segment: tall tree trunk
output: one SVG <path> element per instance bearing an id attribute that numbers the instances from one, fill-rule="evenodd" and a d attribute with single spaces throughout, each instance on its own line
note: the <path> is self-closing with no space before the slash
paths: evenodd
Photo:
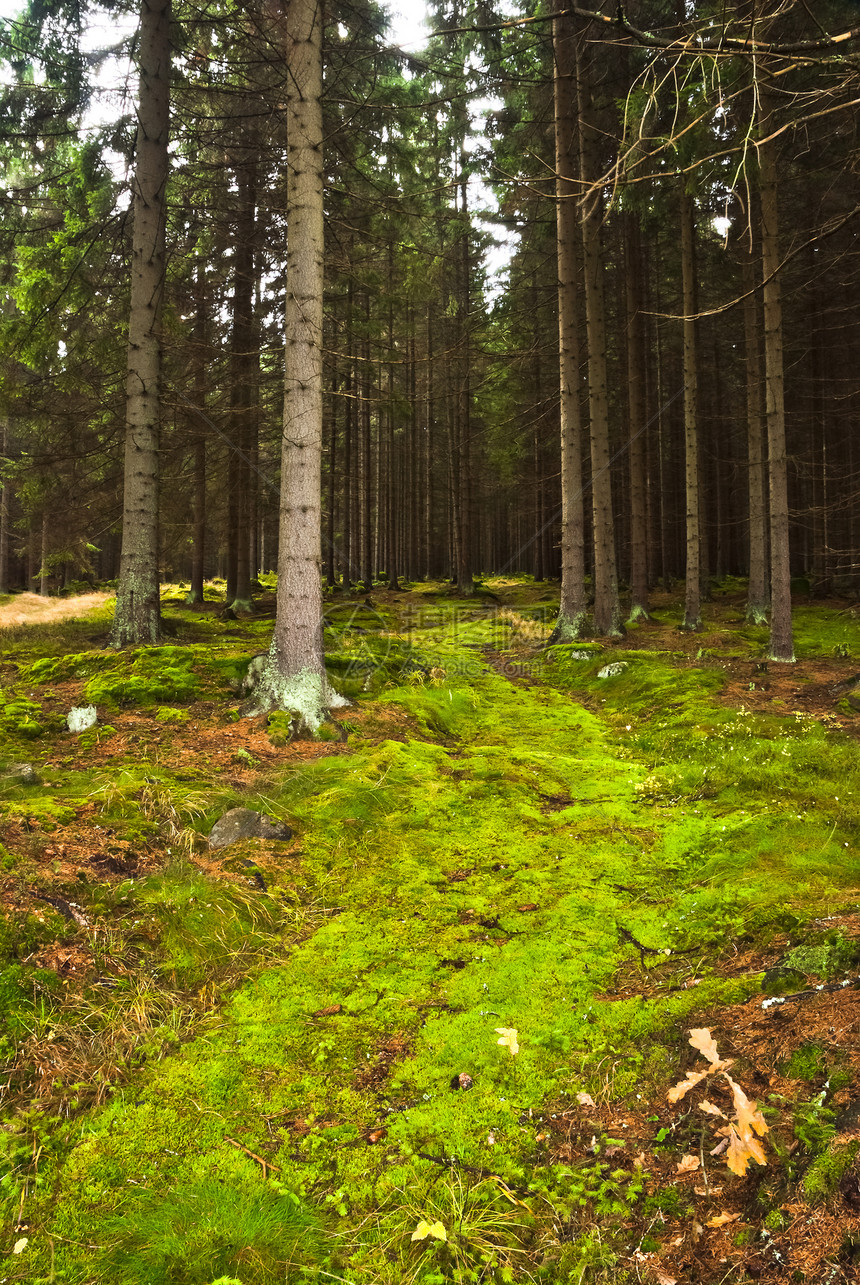
<path id="1" fill-rule="evenodd" d="M 328 588 L 334 588 L 337 583 L 336 558 L 336 501 L 337 497 L 336 482 L 338 399 L 338 388 L 336 380 L 333 392 L 332 404 L 329 414 L 329 432 L 326 528 L 326 580 Z"/>
<path id="2" fill-rule="evenodd" d="M 627 319 L 627 376 L 629 431 L 628 445 L 630 489 L 630 583 L 631 597 L 629 623 L 649 618 L 647 506 L 646 378 L 647 368 L 641 234 L 638 214 L 628 213 L 624 218 L 625 250 L 625 300 Z"/>
<path id="3" fill-rule="evenodd" d="M 47 596 L 49 592 L 48 556 L 49 548 L 49 513 L 47 507 L 42 511 L 41 526 L 39 589 L 40 596 Z"/>
<path id="4" fill-rule="evenodd" d="M 701 629 L 701 553 L 698 399 L 698 326 L 695 316 L 697 309 L 696 290 L 695 219 L 694 203 L 682 177 L 680 201 L 682 279 L 684 320 L 683 328 L 685 478 L 686 514 L 686 576 L 685 613 L 682 628 L 691 631 Z"/>
<path id="5" fill-rule="evenodd" d="M 785 420 L 782 315 L 780 268 L 776 139 L 759 142 L 759 151 L 764 333 L 770 515 L 771 605 L 770 658 L 775 661 L 794 662 L 791 606 L 789 522 Z M 770 86 L 764 81 L 759 84 L 758 126 L 762 140 L 775 126 L 775 96 Z"/>
<path id="6" fill-rule="evenodd" d="M 165 268 L 166 185 L 168 174 L 168 153 L 170 57 L 170 0 L 142 0 L 139 35 L 140 77 L 135 173 L 133 188 L 133 241 L 126 394 L 126 434 L 124 475 L 123 534 L 119 581 L 111 645 L 117 647 L 159 642 L 160 614 L 158 560 L 158 509 L 161 354 L 161 324 Z"/>
<path id="7" fill-rule="evenodd" d="M 585 579 L 582 431 L 579 367 L 580 339 L 578 295 L 581 263 L 579 219 L 576 200 L 578 171 L 575 28 L 569 16 L 554 19 L 555 78 L 554 82 L 559 353 L 561 464 L 561 592 L 559 613 L 550 641 L 558 644 L 582 637 L 588 612 Z"/>
<path id="8" fill-rule="evenodd" d="M 193 530 L 190 586 L 186 601 L 189 606 L 204 602 L 206 511 L 206 424 L 203 418 L 206 396 L 206 321 L 203 261 L 198 258 L 195 270 L 194 378 L 193 383 L 194 410 L 191 415 L 193 439 Z"/>
<path id="9" fill-rule="evenodd" d="M 344 383 L 345 410 L 344 419 L 344 453 L 342 505 L 343 509 L 342 563 L 343 569 L 342 587 L 346 592 L 356 577 L 353 567 L 354 547 L 354 530 L 353 517 L 355 488 L 353 482 L 353 449 L 357 385 L 355 377 L 353 315 L 354 285 L 350 277 L 347 294 L 346 346 L 347 358 L 347 368 Z"/>
<path id="10" fill-rule="evenodd" d="M 433 502 L 434 498 L 432 440 L 435 433 L 436 405 L 434 328 L 431 308 L 428 304 L 426 321 L 427 343 L 426 381 L 426 412 L 424 432 L 424 469 L 425 485 L 422 521 L 422 555 L 421 575 L 426 580 L 431 578 L 434 568 L 432 533 Z"/>
<path id="11" fill-rule="evenodd" d="M 388 287 L 387 336 L 389 360 L 386 364 L 386 392 L 385 413 L 388 460 L 386 496 L 386 541 L 387 555 L 385 565 L 387 588 L 391 591 L 399 591 L 399 577 L 401 565 L 401 549 L 398 538 L 398 512 L 402 491 L 399 485 L 397 462 L 398 456 L 396 430 L 394 370 L 393 360 L 395 351 L 394 316 L 394 242 L 389 240 L 387 250 Z"/>
<path id="12" fill-rule="evenodd" d="M 323 409 L 322 391 L 323 291 L 323 130 L 321 101 L 322 81 L 322 10 L 317 0 L 290 0 L 286 8 L 287 80 L 287 178 L 288 240 L 285 327 L 285 377 L 277 612 L 273 638 L 251 709 L 281 708 L 293 712 L 294 728 L 316 731 L 331 706 L 345 703 L 328 685 L 324 664 L 322 616 L 320 501 Z"/>
<path id="13" fill-rule="evenodd" d="M 365 337 L 363 341 L 360 416 L 360 554 L 362 586 L 367 593 L 371 593 L 374 577 L 372 529 L 372 500 L 373 494 L 372 449 L 370 361 L 371 350 L 369 337 L 370 303 L 369 291 L 364 294 L 364 321 Z"/>
<path id="14" fill-rule="evenodd" d="M 746 406 L 749 510 L 749 576 L 746 618 L 749 623 L 760 625 L 766 624 L 769 602 L 767 556 L 767 506 L 765 486 L 765 460 L 764 417 L 762 411 L 762 377 L 760 343 L 761 328 L 759 323 L 755 261 L 752 255 L 743 254 L 744 325 L 746 367 Z"/>
<path id="15" fill-rule="evenodd" d="M 6 594 L 9 589 L 9 538 L 10 516 L 10 486 L 4 470 L 0 475 L 0 593 Z M 9 443 L 9 430 L 8 421 L 3 417 L 1 423 L 0 436 L 0 462 L 5 466 Z"/>
<path id="16" fill-rule="evenodd" d="M 235 551 L 235 582 L 231 604 L 233 610 L 250 611 L 254 610 L 251 592 L 251 457 L 255 354 L 254 349 L 254 233 L 256 218 L 256 159 L 243 144 L 236 165 L 237 197 L 236 228 L 236 244 L 234 253 L 233 307 L 230 364 L 230 434 L 234 449 L 229 461 L 230 481 L 235 489 L 234 528 L 227 534 Z"/>
<path id="17" fill-rule="evenodd" d="M 601 188 L 599 146 L 601 134 L 595 115 L 591 81 L 593 56 L 580 40 L 577 44 L 577 64 L 580 111 L 580 150 L 584 195 L 582 203 L 582 225 L 588 354 L 594 562 L 594 628 L 599 635 L 618 636 L 623 632 L 618 590 L 610 466 L 610 444 L 604 284 L 605 267 L 602 241 L 603 205 Z"/>
<path id="18" fill-rule="evenodd" d="M 458 478 L 458 556 L 456 572 L 458 597 L 474 596 L 473 559 L 472 448 L 471 393 L 471 232 L 465 150 L 460 151 L 460 205 L 462 220 L 462 232 L 458 252 L 458 346 L 459 350 L 457 390 L 458 404 L 456 422 L 458 431 L 456 443 L 457 454 L 456 467 Z"/>

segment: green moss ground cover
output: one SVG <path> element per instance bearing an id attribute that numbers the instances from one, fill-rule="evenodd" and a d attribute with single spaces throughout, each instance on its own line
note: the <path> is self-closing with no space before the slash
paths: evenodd
<path id="1" fill-rule="evenodd" d="M 606 1132 L 605 1105 L 632 1118 L 683 1074 L 685 1028 L 760 991 L 761 969 L 726 966 L 737 948 L 794 935 L 788 965 L 804 976 L 838 977 L 856 966 L 851 942 L 807 928 L 812 918 L 857 904 L 856 743 L 812 719 L 723 708 L 723 673 L 652 652 L 561 648 L 535 654 L 545 586 L 494 584 L 495 600 L 462 608 L 427 589 L 360 620 L 347 602 L 329 620 L 328 646 L 359 704 L 342 715 L 347 750 L 252 767 L 244 786 L 173 767 L 153 753 L 90 771 L 57 771 L 40 794 L 43 818 L 87 800 L 117 832 L 162 848 L 165 864 L 142 877 L 79 892 L 93 923 L 84 930 L 61 918 L 53 930 L 101 951 L 89 985 L 62 1009 L 55 982 L 28 977 L 26 956 L 9 944 L 6 990 L 11 1046 L 66 1041 L 82 1022 L 105 1055 L 97 1101 L 87 1080 L 56 1083 L 37 1109 L 11 1114 L 2 1137 L 9 1165 L 0 1185 L 7 1220 L 4 1274 L 9 1281 L 130 1282 L 429 1282 L 637 1280 L 656 1201 L 681 1203 L 671 1216 L 691 1221 L 664 1172 L 691 1144 L 652 1125 L 647 1163 Z M 120 658 L 59 651 L 22 660 L 16 679 L 37 703 L 47 684 L 98 681 L 101 705 L 150 709 L 157 736 L 188 735 L 193 725 L 161 713 L 218 693 L 223 707 L 262 627 L 234 639 L 189 615 L 189 641 Z M 299 840 L 281 859 L 253 866 L 263 884 L 221 882 L 202 864 L 198 836 L 224 807 L 240 802 L 289 818 Z M 834 1064 L 817 1047 L 785 1068 L 812 1120 L 808 1157 L 829 1155 L 835 1133 L 817 1127 L 814 1102 Z M 586 1151 L 565 1157 L 557 1120 L 594 1134 Z M 23 845 L 19 886 L 36 887 L 45 870 Z M 629 662 L 616 679 L 596 677 L 607 658 Z M 135 676 L 147 690 L 122 700 Z M 773 1109 L 792 1128 L 792 1107 Z M 110 997 L 93 999 L 106 978 Z"/>

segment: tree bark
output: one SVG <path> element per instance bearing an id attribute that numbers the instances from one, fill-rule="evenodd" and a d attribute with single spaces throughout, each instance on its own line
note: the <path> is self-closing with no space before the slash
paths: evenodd
<path id="1" fill-rule="evenodd" d="M 369 334 L 370 310 L 370 294 L 366 291 L 364 295 L 364 327 L 365 333 L 362 343 L 362 358 L 360 386 L 360 435 L 359 439 L 360 461 L 359 498 L 360 576 L 365 593 L 370 593 L 373 587 L 374 574 L 372 529 L 373 519 L 373 468 L 372 445 L 370 362 L 371 348 Z"/>
<path id="2" fill-rule="evenodd" d="M 126 395 L 126 434 L 124 476 L 123 535 L 116 609 L 111 641 L 113 647 L 158 643 L 160 636 L 158 549 L 159 452 L 161 377 L 161 324 L 165 269 L 166 184 L 168 175 L 168 141 L 170 94 L 170 0 L 142 0 L 139 37 L 140 80 L 135 174 L 133 188 L 133 242 Z"/>
<path id="3" fill-rule="evenodd" d="M 777 141 L 770 140 L 758 143 L 760 187 L 766 399 L 770 514 L 771 602 L 770 660 L 794 662 L 791 604 L 789 525 L 785 423 L 782 314 L 780 269 L 777 164 Z M 759 84 L 758 126 L 762 139 L 774 128 L 774 90 L 764 81 Z"/>
<path id="4" fill-rule="evenodd" d="M 762 378 L 760 344 L 761 332 L 758 313 L 755 262 L 751 254 L 743 258 L 744 324 L 746 367 L 746 401 L 749 511 L 749 574 L 746 619 L 751 624 L 762 625 L 766 623 L 769 604 L 767 555 L 767 506 L 765 486 L 765 462 L 764 417 L 762 411 Z"/>
<path id="5" fill-rule="evenodd" d="M 695 211 L 694 202 L 682 179 L 680 206 L 683 307 L 684 316 L 683 329 L 685 477 L 686 515 L 686 572 L 685 613 L 682 628 L 691 631 L 701 629 L 701 550 L 698 406 L 698 326 L 695 316 L 697 309 L 696 290 Z"/>
<path id="6" fill-rule="evenodd" d="M 230 434 L 234 447 L 229 460 L 230 474 L 229 483 L 235 488 L 234 525 L 228 536 L 234 551 L 235 579 L 230 605 L 234 611 L 254 611 L 251 590 L 251 472 L 250 467 L 255 363 L 253 313 L 254 289 L 254 236 L 256 220 L 257 170 L 255 155 L 242 145 L 235 165 L 237 189 L 230 367 Z"/>
<path id="7" fill-rule="evenodd" d="M 9 539 L 10 517 L 10 486 L 4 470 L 0 475 L 0 593 L 7 594 L 9 587 Z M 8 422 L 4 417 L 0 422 L 0 461 L 5 467 L 9 441 L 9 431 Z"/>
<path id="8" fill-rule="evenodd" d="M 44 508 L 42 513 L 41 526 L 39 583 L 39 596 L 47 596 L 49 592 L 48 556 L 49 546 L 49 520 L 48 509 Z"/>
<path id="9" fill-rule="evenodd" d="M 588 354 L 594 560 L 594 629 L 600 635 L 618 636 L 623 632 L 618 590 L 610 464 L 610 444 L 604 284 L 605 267 L 602 241 L 603 201 L 598 181 L 600 172 L 599 141 L 601 136 L 594 109 L 591 81 L 591 58 L 580 41 L 577 45 L 577 64 L 580 113 L 580 144 L 582 175 L 585 192 L 582 203 L 582 225 Z"/>
<path id="10" fill-rule="evenodd" d="M 467 161 L 465 150 L 460 150 L 460 210 L 462 218 L 461 238 L 458 247 L 457 278 L 459 282 L 457 305 L 458 354 L 456 459 L 458 508 L 457 515 L 458 535 L 456 576 L 458 597 L 473 597 L 475 590 L 473 571 L 472 535 L 473 525 L 472 483 L 471 360 L 471 219 L 468 202 Z"/>
<path id="11" fill-rule="evenodd" d="M 193 530 L 190 586 L 186 601 L 188 605 L 202 604 L 204 599 L 206 512 L 206 423 L 202 416 L 206 397 L 206 368 L 205 363 L 206 319 L 203 262 L 198 258 L 195 271 L 194 381 L 193 385 L 194 409 L 191 414 L 193 441 Z"/>
<path id="12" fill-rule="evenodd" d="M 587 603 L 585 584 L 584 523 L 582 451 L 582 421 L 579 390 L 579 299 L 581 259 L 576 184 L 578 177 L 575 29 L 569 16 L 554 19 L 555 76 L 554 81 L 556 196 L 561 463 L 561 592 L 559 614 L 549 642 L 562 643 L 580 638 L 586 629 Z"/>
<path id="13" fill-rule="evenodd" d="M 287 172 L 288 241 L 285 328 L 285 377 L 277 612 L 273 641 L 248 713 L 277 707 L 292 712 L 294 729 L 315 732 L 331 707 L 347 703 L 329 687 L 324 666 L 322 613 L 320 500 L 323 408 L 322 392 L 323 290 L 323 127 L 321 102 L 322 80 L 322 9 L 317 0 L 289 0 L 286 6 L 288 167 Z"/>
<path id="14" fill-rule="evenodd" d="M 639 216 L 629 212 L 624 219 L 625 247 L 625 299 L 627 318 L 627 367 L 629 434 L 628 443 L 630 490 L 630 582 L 631 598 L 629 623 L 649 618 L 647 507 L 646 378 L 647 367 L 641 233 Z"/>

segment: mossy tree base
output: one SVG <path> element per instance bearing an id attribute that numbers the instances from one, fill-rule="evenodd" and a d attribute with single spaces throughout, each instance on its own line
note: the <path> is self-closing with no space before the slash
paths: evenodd
<path id="1" fill-rule="evenodd" d="M 570 643 L 580 640 L 588 636 L 587 625 L 587 616 L 584 611 L 572 616 L 559 613 L 552 632 L 547 642 L 547 646 Z"/>
<path id="2" fill-rule="evenodd" d="M 242 709 L 243 716 L 251 718 L 274 710 L 284 711 L 292 715 L 294 733 L 308 732 L 315 736 L 332 709 L 349 706 L 349 701 L 333 689 L 325 673 L 309 667 L 292 676 L 282 675 L 277 666 L 277 656 L 272 649 L 254 685 L 251 696 Z"/>
<path id="3" fill-rule="evenodd" d="M 136 580 L 130 575 L 124 584 L 122 580 L 118 591 L 114 622 L 110 637 L 110 647 L 117 649 L 158 644 L 162 637 L 162 628 L 158 584 L 141 585 L 135 593 Z"/>
<path id="4" fill-rule="evenodd" d="M 242 612 L 249 614 L 255 614 L 257 610 L 256 605 L 251 597 L 236 597 L 229 605 L 228 609 L 236 613 Z"/>

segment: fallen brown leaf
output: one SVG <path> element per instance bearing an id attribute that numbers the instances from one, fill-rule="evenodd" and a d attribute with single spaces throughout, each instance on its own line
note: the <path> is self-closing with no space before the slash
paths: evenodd
<path id="1" fill-rule="evenodd" d="M 709 1075 L 710 1071 L 697 1072 L 689 1071 L 685 1079 L 674 1086 L 667 1092 L 667 1100 L 673 1104 L 685 1096 L 688 1091 L 694 1087 Z"/>
<path id="2" fill-rule="evenodd" d="M 732 1060 L 721 1060 L 715 1041 L 708 1028 L 692 1028 L 690 1032 L 689 1043 L 706 1057 L 711 1064 L 711 1071 L 723 1070 L 732 1065 Z"/>
<path id="3" fill-rule="evenodd" d="M 730 1213 L 724 1212 L 707 1221 L 706 1225 L 711 1228 L 717 1228 L 737 1220 L 741 1217 L 741 1213 Z"/>
<path id="4" fill-rule="evenodd" d="M 677 1285 L 677 1279 L 672 1277 L 657 1264 L 651 1263 L 649 1265 L 659 1285 Z"/>
<path id="5" fill-rule="evenodd" d="M 742 1136 L 730 1125 L 727 1154 L 727 1165 L 731 1172 L 739 1176 L 745 1176 L 750 1160 L 754 1160 L 761 1165 L 766 1165 L 767 1161 L 762 1147 L 758 1140 L 751 1135 L 747 1136 Z"/>

